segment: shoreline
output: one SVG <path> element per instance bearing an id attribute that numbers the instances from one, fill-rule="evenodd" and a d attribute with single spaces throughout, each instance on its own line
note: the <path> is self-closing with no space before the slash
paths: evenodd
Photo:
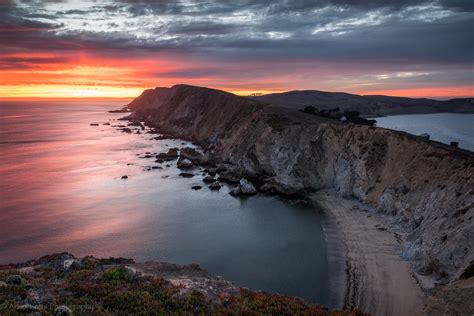
<path id="1" fill-rule="evenodd" d="M 330 276 L 329 281 L 330 285 L 328 289 L 329 299 L 329 303 L 323 305 L 331 310 L 342 310 L 346 311 L 357 310 L 361 309 L 357 306 L 347 304 L 347 299 L 349 284 L 348 280 L 352 277 L 349 273 L 347 255 L 348 248 L 346 241 L 343 237 L 343 233 L 337 223 L 332 216 L 328 216 L 327 210 L 317 203 L 322 213 L 321 224 L 325 238 L 325 244 Z M 204 144 L 198 142 L 192 138 L 169 134 L 162 130 L 157 126 L 146 124 L 144 125 L 151 129 L 151 134 L 158 134 L 163 136 L 163 139 L 173 139 L 190 141 L 196 146 L 199 151 L 205 153 L 207 149 Z M 288 195 L 278 192 L 258 192 L 259 195 L 266 196 L 271 196 L 278 199 L 310 201 L 308 202 L 314 205 L 315 201 L 305 193 L 292 194 Z M 311 302 L 296 296 L 294 297 L 310 304 L 320 304 L 315 302 Z M 198 163 L 195 165 L 204 168 L 209 167 L 209 165 Z M 224 182 L 227 185 L 235 186 L 235 184 Z M 251 289 L 255 291 L 265 291 L 261 289 Z M 119 119 L 124 120 L 129 117 L 123 117 Z M 341 199 L 336 193 L 334 197 Z M 286 294 L 272 293 L 270 294 L 281 295 Z M 241 198 L 246 196 L 238 196 L 235 198 Z"/>
<path id="2" fill-rule="evenodd" d="M 346 308 L 357 308 L 375 315 L 417 315 L 422 312 L 426 299 L 423 288 L 429 293 L 435 277 L 439 286 L 452 280 L 468 259 L 470 249 L 461 245 L 470 244 L 466 232 L 472 219 L 463 201 L 469 201 L 467 186 L 470 181 L 469 173 L 473 165 L 471 152 L 440 143 L 425 140 L 407 133 L 380 128 L 350 124 L 346 125 L 316 117 L 310 117 L 242 99 L 217 90 L 183 85 L 145 91 L 128 105 L 133 114 L 123 119 L 142 122 L 161 133 L 188 137 L 206 150 L 201 163 L 213 163 L 235 179 L 244 178 L 254 183 L 258 192 L 282 195 L 297 195 L 332 188 L 338 193 L 327 200 L 323 194 L 312 201 L 323 207 L 337 227 L 328 229 L 340 233 L 344 241 L 347 260 L 346 270 L 333 266 L 347 281 L 334 280 L 335 287 L 344 289 L 341 283 L 347 283 L 344 300 L 331 292 L 331 298 Z M 341 260 L 328 246 L 328 263 L 337 265 Z M 406 229 L 414 231 L 408 247 L 404 242 L 405 233 L 398 229 Z M 375 220 L 375 209 L 393 220 Z M 353 214 L 352 209 L 370 209 L 372 214 Z M 439 229 L 449 225 L 442 239 L 432 229 Z M 340 198 L 344 196 L 353 196 L 366 204 Z M 448 218 L 448 211 L 454 208 L 456 212 Z M 402 251 L 406 256 L 410 263 L 401 258 Z M 392 226 L 397 219 L 400 226 Z M 232 126 L 239 126 L 234 130 L 228 130 Z M 466 220 L 456 219 L 462 215 Z"/>
<path id="3" fill-rule="evenodd" d="M 325 217 L 337 227 L 341 238 L 345 246 L 345 258 L 338 258 L 346 263 L 346 278 L 343 305 L 338 307 L 350 310 L 355 308 L 372 315 L 422 315 L 427 298 L 414 276 L 409 262 L 403 260 L 400 256 L 402 246 L 390 229 L 371 214 L 363 211 L 370 208 L 360 202 L 343 198 L 330 191 L 323 190 L 311 195 L 310 200 L 321 209 Z"/>
<path id="4" fill-rule="evenodd" d="M 345 308 L 346 297 L 348 280 L 347 269 L 348 264 L 346 255 L 347 251 L 346 243 L 335 219 L 322 207 L 310 199 L 309 203 L 315 206 L 317 210 L 321 215 L 321 224 L 325 240 L 325 244 L 329 273 L 330 273 L 329 284 L 330 286 L 328 290 L 329 296 L 330 297 L 328 307 L 336 309 L 341 309 Z"/>
<path id="5" fill-rule="evenodd" d="M 341 309 L 346 311 L 357 310 L 373 315 L 416 315 L 427 314 L 435 285 L 434 279 L 430 276 L 419 275 L 414 271 L 413 262 L 402 259 L 401 254 L 405 245 L 405 233 L 401 231 L 380 214 L 376 214 L 376 209 L 354 199 L 347 199 L 333 190 L 324 189 L 311 194 L 301 193 L 287 195 L 277 191 L 266 192 L 259 191 L 260 194 L 274 196 L 286 199 L 309 199 L 310 203 L 316 204 L 321 211 L 322 219 L 321 223 L 326 240 L 326 247 L 330 278 L 328 292 L 330 300 L 325 306 L 331 309 Z M 172 138 L 185 139 L 194 143 L 205 153 L 210 149 L 207 143 L 203 143 L 192 137 L 185 137 L 171 134 L 157 126 L 145 121 L 146 125 L 156 133 Z M 470 150 L 455 148 L 443 143 L 430 140 L 425 141 L 436 147 L 449 150 L 459 154 L 470 154 Z M 395 132 L 412 138 L 417 136 L 401 131 Z M 212 161 L 218 166 L 229 166 L 225 162 Z M 206 168 L 206 162 L 197 164 Z M 355 230 L 351 230 L 354 225 L 358 226 Z M 133 121 L 129 117 L 121 118 Z M 210 166 L 214 165 L 211 161 Z"/>
<path id="6" fill-rule="evenodd" d="M 346 304 L 347 296 L 348 281 L 350 277 L 348 273 L 348 262 L 346 258 L 347 248 L 346 241 L 342 237 L 343 233 L 338 226 L 335 220 L 327 217 L 327 212 L 321 212 L 321 224 L 325 240 L 325 245 L 330 276 L 329 281 L 330 285 L 327 290 L 329 297 L 329 303 L 323 305 L 330 310 L 342 310 L 346 311 L 361 310 L 356 306 L 350 306 Z M 208 149 L 204 144 L 191 137 L 170 134 L 164 131 L 158 126 L 148 124 L 151 122 L 143 122 L 144 126 L 150 129 L 150 134 L 156 134 L 163 139 L 175 139 L 179 141 L 188 141 L 195 145 L 199 152 L 205 154 Z M 289 195 L 278 192 L 259 192 L 257 194 L 263 196 L 267 196 L 288 201 L 295 200 L 300 200 L 314 204 L 314 201 L 305 193 L 289 194 Z M 207 168 L 213 165 L 213 163 L 209 164 L 198 162 L 194 162 L 196 167 Z M 297 296 L 292 296 L 308 304 L 322 304 L 314 301 L 309 301 Z M 229 186 L 236 187 L 235 183 L 222 182 L 224 186 Z M 134 122 L 126 116 L 117 119 L 132 122 Z M 291 295 L 274 292 L 269 292 L 270 294 L 287 296 Z M 234 197 L 239 198 L 252 198 L 252 196 L 239 195 Z M 266 290 L 250 288 L 250 290 L 261 292 Z M 226 162 L 216 163 L 217 166 L 224 166 Z M 321 211 L 324 208 L 320 207 Z"/>
<path id="7" fill-rule="evenodd" d="M 202 162 L 213 164 L 235 180 L 244 178 L 253 183 L 257 192 L 281 195 L 300 195 L 312 198 L 308 193 L 331 188 L 338 193 L 328 197 L 321 193 L 312 200 L 323 207 L 336 226 L 326 233 L 339 231 L 344 241 L 347 260 L 345 273 L 347 284 L 343 307 L 357 308 L 375 315 L 419 315 L 425 306 L 426 294 L 432 294 L 433 286 L 441 286 L 453 280 L 459 272 L 468 268 L 472 241 L 469 232 L 472 221 L 469 204 L 473 193 L 469 189 L 473 164 L 472 152 L 433 141 L 428 141 L 407 133 L 381 128 L 342 123 L 253 102 L 213 89 L 183 85 L 145 91 L 127 106 L 133 111 L 126 119 L 143 122 L 162 133 L 188 137 L 206 149 Z M 342 261 L 328 246 L 328 264 L 336 264 Z M 341 281 L 334 280 L 335 287 L 340 287 Z M 409 230 L 410 242 L 404 243 Z M 354 200 L 345 200 L 344 196 L 353 196 Z M 444 235 L 436 234 L 441 229 Z"/>

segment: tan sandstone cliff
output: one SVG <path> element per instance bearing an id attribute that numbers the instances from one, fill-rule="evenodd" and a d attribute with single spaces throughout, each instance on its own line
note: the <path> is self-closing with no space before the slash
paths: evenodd
<path id="1" fill-rule="evenodd" d="M 349 124 L 274 107 L 264 103 L 217 90 L 183 85 L 147 90 L 127 106 L 134 111 L 130 118 L 141 120 L 163 132 L 200 142 L 206 150 L 205 160 L 209 163 L 225 163 L 232 172 L 251 179 L 261 191 L 291 194 L 333 188 L 343 196 L 353 196 L 385 213 L 393 216 L 394 223 L 409 233 L 409 243 L 403 254 L 405 258 L 413 261 L 417 272 L 433 276 L 445 282 L 455 279 L 474 262 L 474 184 L 474 153 L 420 139 L 408 134 L 380 128 Z"/>

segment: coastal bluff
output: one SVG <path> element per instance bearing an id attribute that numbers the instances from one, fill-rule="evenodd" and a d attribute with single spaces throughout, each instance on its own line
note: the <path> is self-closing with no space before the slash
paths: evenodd
<path id="1" fill-rule="evenodd" d="M 401 257 L 413 262 L 414 270 L 420 275 L 430 276 L 440 285 L 456 280 L 467 271 L 471 271 L 474 260 L 474 190 L 474 153 L 427 140 L 405 133 L 374 127 L 351 124 L 302 113 L 213 89 L 184 85 L 177 85 L 170 88 L 156 88 L 145 91 L 128 105 L 132 112 L 128 119 L 144 122 L 162 133 L 194 141 L 200 144 L 206 151 L 202 163 L 217 165 L 222 164 L 237 177 L 244 177 L 250 180 L 260 192 L 265 192 L 289 195 L 297 194 L 303 195 L 321 190 L 332 189 L 340 196 L 354 198 L 373 207 L 377 212 L 391 216 L 391 225 L 405 231 L 408 238 Z"/>

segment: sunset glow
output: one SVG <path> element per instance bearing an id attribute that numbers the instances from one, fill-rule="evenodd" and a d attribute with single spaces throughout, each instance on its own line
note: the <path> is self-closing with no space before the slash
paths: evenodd
<path id="1" fill-rule="evenodd" d="M 0 99 L 29 98 L 133 98 L 144 89 L 183 83 L 222 89 L 242 95 L 309 89 L 367 94 L 389 94 L 399 96 L 443 98 L 473 96 L 473 78 L 472 41 L 468 40 L 470 31 L 464 27 L 473 15 L 462 8 L 436 3 L 421 5 L 381 6 L 368 9 L 357 3 L 340 6 L 321 4 L 306 8 L 295 6 L 281 7 L 277 4 L 269 7 L 256 3 L 251 11 L 218 3 L 154 2 L 137 2 L 107 1 L 100 4 L 86 1 L 32 3 L 28 1 L 1 1 L 0 10 Z M 411 29 L 405 29 L 408 22 Z"/>
<path id="2" fill-rule="evenodd" d="M 0 0 L 0 315 L 326 315 L 357 315 L 408 316 L 449 314 L 474 316 L 474 218 L 474 0 Z"/>

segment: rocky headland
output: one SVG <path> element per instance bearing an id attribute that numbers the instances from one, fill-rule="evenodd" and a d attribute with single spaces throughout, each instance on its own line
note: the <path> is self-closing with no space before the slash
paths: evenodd
<path id="1" fill-rule="evenodd" d="M 392 261 L 384 261 L 384 257 L 378 255 L 377 243 L 369 238 L 359 249 L 366 249 L 371 242 L 375 246 L 364 256 L 351 256 L 350 238 L 360 238 L 373 222 L 359 221 L 359 235 L 346 234 L 348 270 L 345 306 L 361 307 L 365 312 L 395 314 L 396 309 L 383 309 L 389 300 L 395 305 L 405 304 L 406 293 L 399 293 L 408 289 L 421 300 L 413 300 L 413 304 L 422 304 L 418 310 L 430 311 L 435 301 L 438 309 L 472 308 L 468 299 L 463 301 L 464 306 L 453 304 L 445 293 L 454 282 L 462 282 L 455 288 L 468 297 L 474 293 L 472 269 L 474 258 L 473 192 L 474 160 L 473 153 L 404 133 L 373 127 L 347 123 L 307 114 L 217 90 L 184 85 L 146 90 L 127 106 L 133 111 L 128 120 L 142 122 L 163 134 L 194 141 L 202 146 L 204 153 L 196 163 L 207 167 L 207 171 L 219 175 L 218 181 L 211 183 L 217 186 L 220 180 L 240 184 L 235 193 L 246 192 L 250 185 L 260 192 L 303 196 L 320 203 L 338 221 L 341 230 L 351 231 L 350 222 L 364 217 L 377 219 L 375 231 L 390 233 L 389 243 L 399 244 L 390 249 Z M 366 280 L 380 278 L 391 272 L 412 275 L 406 288 L 402 287 L 390 297 L 369 294 L 390 288 L 392 283 L 386 282 L 378 287 Z M 371 276 L 371 270 L 349 269 L 370 258 L 375 267 L 389 262 L 387 270 L 380 270 L 380 275 Z M 331 211 L 331 206 L 338 205 L 312 193 L 327 192 L 343 205 L 348 201 L 350 206 L 338 212 Z M 351 202 L 361 204 L 356 208 Z"/>

